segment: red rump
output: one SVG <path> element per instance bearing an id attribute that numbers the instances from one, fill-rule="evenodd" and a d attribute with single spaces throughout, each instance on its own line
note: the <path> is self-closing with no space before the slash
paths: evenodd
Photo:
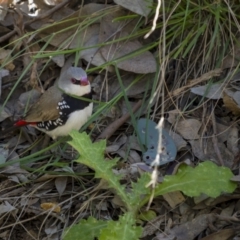
<path id="1" fill-rule="evenodd" d="M 36 123 L 34 122 L 27 122 L 23 120 L 20 120 L 14 124 L 15 126 L 20 127 L 28 125 L 36 125 Z"/>

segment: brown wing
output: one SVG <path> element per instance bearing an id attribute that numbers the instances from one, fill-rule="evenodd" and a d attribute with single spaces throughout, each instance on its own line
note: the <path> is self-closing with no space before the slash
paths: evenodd
<path id="1" fill-rule="evenodd" d="M 36 103 L 32 106 L 31 107 L 27 113 L 24 119 L 27 122 L 38 122 L 52 120 L 57 119 L 59 116 L 58 103 L 61 99 L 62 98 L 62 94 L 60 90 L 55 86 L 53 86 L 50 88 L 45 92 L 43 94 Z"/>

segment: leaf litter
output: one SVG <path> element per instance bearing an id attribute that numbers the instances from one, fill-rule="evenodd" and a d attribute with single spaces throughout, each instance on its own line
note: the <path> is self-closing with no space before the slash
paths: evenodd
<path id="1" fill-rule="evenodd" d="M 152 1 L 137 1 L 135 5 L 130 1 L 120 1 L 114 0 L 115 4 L 98 1 L 75 5 L 66 1 L 35 1 L 31 6 L 26 0 L 19 3 L 9 1 L 15 12 L 6 4 L 0 12 L 2 33 L 0 39 L 2 46 L 0 50 L 0 60 L 2 67 L 0 74 L 1 91 L 0 112 L 0 130 L 8 129 L 47 88 L 52 85 L 69 58 L 69 50 L 79 49 L 78 56 L 80 65 L 92 69 L 89 74 L 95 91 L 94 99 L 101 102 L 109 102 L 123 92 L 119 80 L 125 89 L 132 109 L 138 101 L 148 97 L 148 104 L 139 104 L 135 114 L 136 118 L 149 113 L 152 119 L 157 123 L 160 117 L 160 111 L 154 112 L 154 108 L 160 109 L 162 103 L 155 99 L 150 106 L 151 91 L 156 92 L 155 77 L 158 73 L 158 61 L 156 57 L 156 48 L 148 49 L 142 38 L 134 34 L 142 22 L 142 15 L 151 26 L 148 16 L 151 11 L 147 5 L 152 6 Z M 65 228 L 95 213 L 101 219 L 117 219 L 121 213 L 122 202 L 103 183 L 99 186 L 90 169 L 73 161 L 78 154 L 70 147 L 63 143 L 52 152 L 48 150 L 36 158 L 25 158 L 30 154 L 36 153 L 42 148 L 42 144 L 51 145 L 51 140 L 42 138 L 38 131 L 31 128 L 19 130 L 0 135 L 0 164 L 14 161 L 10 166 L 2 165 L 0 172 L 0 212 L 1 218 L 0 237 L 4 239 L 60 239 Z M 239 45 L 233 45 L 233 51 L 223 58 L 221 69 L 204 69 L 202 73 L 186 68 L 180 69 L 178 60 L 170 59 L 168 67 L 172 70 L 166 74 L 166 88 L 169 92 L 165 100 L 166 121 L 164 125 L 176 144 L 178 153 L 175 161 L 162 166 L 159 171 L 163 176 L 176 172 L 180 164 L 195 165 L 207 159 L 219 164 L 219 154 L 224 164 L 236 173 L 235 181 L 239 182 L 239 128 L 238 117 L 240 113 L 238 74 L 230 69 L 226 76 L 222 70 L 238 66 L 237 57 L 239 53 Z M 156 214 L 155 218 L 145 223 L 142 239 L 176 239 L 180 240 L 203 239 L 230 239 L 239 234 L 239 195 L 223 194 L 215 199 L 206 196 L 187 198 L 181 191 L 175 191 L 153 201 L 151 208 Z M 138 141 L 126 101 L 122 100 L 106 109 L 98 117 L 91 132 L 92 140 L 97 139 L 105 130 L 105 137 L 108 141 L 106 153 L 109 159 L 118 156 L 120 160 L 113 172 L 117 175 L 122 175 L 122 180 L 129 183 L 143 173 L 153 170 L 142 161 L 143 152 Z M 47 53 L 46 57 L 36 58 L 38 52 Z M 109 130 L 112 123 L 116 123 L 120 119 L 113 131 Z M 114 65 L 120 70 L 120 80 L 115 71 Z M 151 35 L 153 41 L 158 41 L 159 36 Z M 176 79 L 192 79 L 185 82 L 179 80 L 176 84 Z M 214 83 L 209 85 L 208 79 L 213 79 Z M 135 85 L 129 87 L 138 78 Z M 17 87 L 12 93 L 17 81 Z"/>

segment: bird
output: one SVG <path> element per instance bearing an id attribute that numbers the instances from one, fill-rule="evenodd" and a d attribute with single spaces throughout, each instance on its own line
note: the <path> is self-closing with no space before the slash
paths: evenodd
<path id="1" fill-rule="evenodd" d="M 60 75 L 58 82 L 43 93 L 37 102 L 30 107 L 25 116 L 14 124 L 16 127 L 20 127 L 28 125 L 34 127 L 50 136 L 53 139 L 63 136 L 67 136 L 71 130 L 78 130 L 85 124 L 92 114 L 93 107 L 91 86 L 86 73 L 81 67 L 70 67 Z"/>

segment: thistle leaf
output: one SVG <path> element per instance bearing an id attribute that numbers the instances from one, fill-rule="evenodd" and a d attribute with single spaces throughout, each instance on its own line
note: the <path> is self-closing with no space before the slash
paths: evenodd
<path id="1" fill-rule="evenodd" d="M 173 176 L 165 176 L 163 183 L 158 185 L 155 191 L 155 196 L 175 191 L 182 191 L 186 195 L 191 197 L 198 196 L 202 193 L 214 198 L 218 197 L 221 193 L 225 192 L 227 193 L 231 193 L 236 189 L 237 184 L 229 180 L 233 177 L 233 174 L 228 167 L 220 167 L 210 161 L 206 161 L 199 164 L 197 167 L 193 168 L 189 166 L 185 165 L 181 165 L 178 170 L 177 174 Z"/>

